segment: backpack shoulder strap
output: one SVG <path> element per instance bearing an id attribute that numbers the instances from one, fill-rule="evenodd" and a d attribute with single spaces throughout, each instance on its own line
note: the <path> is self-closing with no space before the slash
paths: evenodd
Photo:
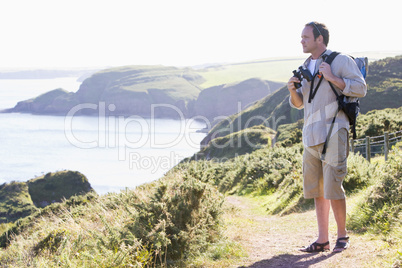
<path id="1" fill-rule="evenodd" d="M 335 57 L 341 53 L 337 52 L 333 51 L 335 52 L 333 52 L 326 57 L 324 61 L 330 65 L 331 65 L 331 64 L 335 58 Z M 329 84 L 332 90 L 337 97 L 338 99 L 339 97 L 339 96 L 333 86 L 331 82 L 329 82 Z"/>
<path id="2" fill-rule="evenodd" d="M 311 85 L 309 98 L 308 103 L 311 103 L 312 99 L 314 98 L 321 83 L 323 79 L 323 76 L 321 75 L 317 75 L 320 79 L 316 87 L 315 86 L 315 90 L 313 90 L 315 75 L 313 78 Z M 332 52 L 329 55 L 325 54 L 322 56 L 324 60 L 324 62 L 328 63 L 330 65 L 336 56 L 340 54 L 341 53 L 336 52 Z M 339 96 L 333 88 L 332 84 L 330 82 L 331 87 L 336 95 Z"/>
<path id="3" fill-rule="evenodd" d="M 333 60 L 334 60 L 336 56 L 340 54 L 339 52 L 333 52 L 325 58 L 325 62 L 329 64 L 330 66 Z"/>
<path id="4" fill-rule="evenodd" d="M 334 116 L 329 130 L 323 147 L 321 158 L 321 160 L 324 160 L 325 158 L 328 142 L 331 136 L 331 135 L 336 118 L 338 113 L 341 109 L 340 102 L 340 95 L 338 95 L 334 87 L 330 81 L 329 84 L 332 90 L 336 96 L 338 103 L 338 107 L 336 112 Z M 330 65 L 335 58 L 335 57 L 341 53 L 338 52 L 332 52 L 331 54 L 326 57 L 324 61 Z"/>

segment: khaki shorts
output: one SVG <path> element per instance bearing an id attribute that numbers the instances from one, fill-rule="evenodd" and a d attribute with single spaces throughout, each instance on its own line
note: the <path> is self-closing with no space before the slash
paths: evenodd
<path id="1" fill-rule="evenodd" d="M 347 158 L 349 149 L 348 136 L 348 132 L 346 129 L 342 128 L 330 138 L 327 148 L 327 150 L 324 161 L 321 160 L 321 155 L 324 144 L 304 148 L 303 161 L 303 172 L 304 198 L 310 198 L 323 197 L 326 199 L 345 199 L 345 192 L 342 183 L 347 173 Z"/>

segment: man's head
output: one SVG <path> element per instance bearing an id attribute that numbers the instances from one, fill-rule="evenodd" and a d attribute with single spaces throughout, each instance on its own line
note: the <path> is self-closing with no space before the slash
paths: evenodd
<path id="1" fill-rule="evenodd" d="M 320 51 L 324 49 L 325 50 L 328 44 L 329 40 L 329 32 L 327 28 L 324 24 L 316 22 L 311 22 L 306 24 L 304 29 L 303 29 L 301 42 L 303 46 L 303 52 L 306 53 L 310 53 L 314 54 L 314 52 Z"/>
<path id="2" fill-rule="evenodd" d="M 314 38 L 316 39 L 321 35 L 323 38 L 323 43 L 326 45 L 324 46 L 328 46 L 329 40 L 329 33 L 328 29 L 325 24 L 320 23 L 316 22 L 311 22 L 304 25 L 307 27 L 311 27 L 313 30 Z"/>

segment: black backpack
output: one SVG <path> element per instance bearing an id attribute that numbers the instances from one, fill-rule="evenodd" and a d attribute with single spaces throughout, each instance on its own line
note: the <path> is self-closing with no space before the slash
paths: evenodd
<path id="1" fill-rule="evenodd" d="M 360 111 L 359 100 L 358 98 L 354 98 L 343 95 L 339 95 L 335 89 L 331 82 L 329 82 L 330 87 L 336 96 L 338 104 L 338 109 L 334 117 L 329 131 L 326 139 L 322 153 L 322 156 L 325 157 L 326 150 L 328 141 L 331 136 L 332 131 L 335 120 L 338 113 L 341 109 L 347 115 L 353 136 L 353 139 L 356 139 L 356 120 L 358 115 Z M 368 61 L 367 57 L 354 58 L 352 57 L 357 65 L 362 74 L 365 79 L 368 72 Z M 330 65 L 334 59 L 340 53 L 336 52 L 332 52 L 329 56 L 326 57 L 325 62 Z"/>

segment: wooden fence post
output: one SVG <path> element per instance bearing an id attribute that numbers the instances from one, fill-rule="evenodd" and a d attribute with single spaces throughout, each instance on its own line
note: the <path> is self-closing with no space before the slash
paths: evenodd
<path id="1" fill-rule="evenodd" d="M 354 138 L 350 139 L 350 151 L 354 153 L 355 148 L 354 143 L 354 139 L 352 139 Z"/>
<path id="2" fill-rule="evenodd" d="M 389 134 L 388 132 L 384 132 L 384 149 L 385 161 L 389 160 L 388 159 L 389 145 Z"/>
<path id="3" fill-rule="evenodd" d="M 366 158 L 370 163 L 371 157 L 371 151 L 370 138 L 368 135 L 366 138 Z"/>

